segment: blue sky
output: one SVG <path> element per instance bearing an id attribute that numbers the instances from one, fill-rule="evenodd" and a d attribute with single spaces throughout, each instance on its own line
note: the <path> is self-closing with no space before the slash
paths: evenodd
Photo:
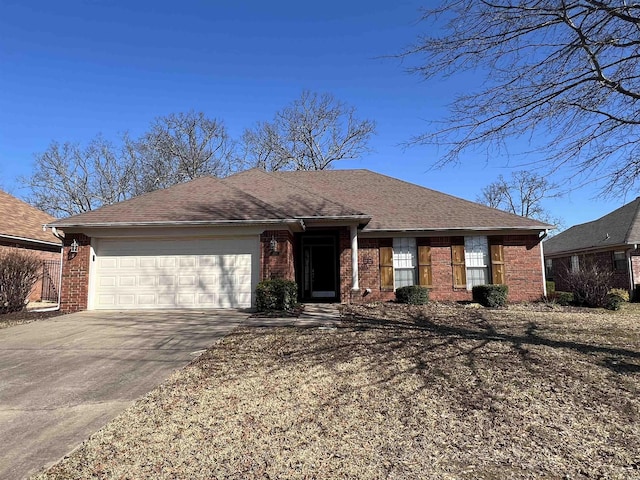
<path id="1" fill-rule="evenodd" d="M 187 0 L 177 1 L 66 0 L 57 2 L 0 0 L 0 187 L 20 197 L 27 194 L 16 178 L 32 173 L 34 154 L 45 150 L 52 141 L 84 142 L 98 134 L 115 140 L 125 130 L 135 137 L 145 131 L 155 117 L 175 112 L 200 111 L 224 121 L 231 135 L 238 138 L 244 129 L 261 120 L 269 120 L 275 112 L 299 96 L 302 90 L 327 92 L 356 107 L 359 116 L 376 121 L 378 133 L 370 144 L 375 151 L 361 160 L 336 162 L 335 168 L 366 168 L 471 200 L 500 174 L 510 175 L 508 158 L 487 159 L 469 152 L 461 164 L 434 171 L 429 168 L 440 153 L 432 147 L 403 148 L 402 144 L 430 127 L 429 122 L 443 118 L 455 94 L 474 87 L 477 79 L 469 76 L 427 83 L 405 72 L 408 65 L 390 57 L 413 42 L 426 26 L 417 22 L 423 2 L 407 0 L 388 1 L 260 2 Z M 597 185 L 581 189 L 560 200 L 546 202 L 553 215 L 563 217 L 567 226 L 592 220 L 616 208 L 633 198 L 606 201 L 595 199 Z"/>

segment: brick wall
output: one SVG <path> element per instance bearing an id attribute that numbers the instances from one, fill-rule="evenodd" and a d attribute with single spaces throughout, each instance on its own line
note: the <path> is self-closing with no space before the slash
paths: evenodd
<path id="1" fill-rule="evenodd" d="M 505 281 L 509 288 L 509 301 L 517 302 L 539 300 L 543 294 L 542 267 L 539 240 L 537 235 L 510 236 L 490 238 L 490 240 L 501 242 L 504 246 L 505 274 Z M 359 238 L 359 280 L 360 292 L 351 292 L 351 251 L 348 230 L 340 234 L 341 301 L 363 302 L 392 300 L 396 297 L 392 290 L 385 291 L 380 289 L 379 246 L 392 246 L 392 240 L 388 238 L 381 239 Z M 471 300 L 471 292 L 464 288 L 453 288 L 453 270 L 451 258 L 451 246 L 455 239 L 460 243 L 461 238 L 447 237 L 417 238 L 417 245 L 431 245 L 432 279 L 433 286 L 430 290 L 430 299 L 438 301 L 460 301 Z M 372 293 L 366 294 L 366 289 L 370 289 Z"/>
<path id="2" fill-rule="evenodd" d="M 628 290 L 632 290 L 630 283 L 629 273 L 627 269 L 619 271 L 614 270 L 613 250 L 578 255 L 579 259 L 579 265 L 582 266 L 595 263 L 601 268 L 606 271 L 613 271 L 612 288 L 620 288 Z M 553 266 L 553 280 L 555 284 L 556 291 L 570 291 L 566 281 L 566 272 L 571 272 L 571 256 L 560 257 L 553 258 L 552 262 Z M 632 256 L 632 266 L 636 283 L 640 283 L 640 257 L 636 257 L 635 262 Z M 634 250 L 631 255 L 636 254 L 640 255 L 640 251 Z"/>
<path id="3" fill-rule="evenodd" d="M 27 253 L 34 256 L 40 260 L 45 261 L 53 261 L 60 262 L 60 253 L 56 252 L 46 251 L 34 249 L 24 245 L 18 244 L 9 244 L 0 244 L 0 254 L 5 254 L 14 252 L 23 253 Z M 42 281 L 40 278 L 34 286 L 28 298 L 29 302 L 37 302 L 41 300 L 42 295 Z"/>
<path id="4" fill-rule="evenodd" d="M 295 244 L 293 235 L 288 230 L 274 230 L 262 232 L 260 239 L 260 263 L 261 267 L 260 280 L 274 279 L 278 278 L 290 280 L 295 280 Z M 272 253 L 270 243 L 274 237 L 277 242 L 277 253 Z"/>
<path id="5" fill-rule="evenodd" d="M 87 309 L 88 301 L 89 276 L 90 254 L 90 238 L 81 234 L 68 234 L 65 238 L 64 243 L 61 294 L 61 302 L 60 309 L 64 312 L 68 313 Z M 70 253 L 71 244 L 75 238 L 79 245 L 77 254 Z"/>

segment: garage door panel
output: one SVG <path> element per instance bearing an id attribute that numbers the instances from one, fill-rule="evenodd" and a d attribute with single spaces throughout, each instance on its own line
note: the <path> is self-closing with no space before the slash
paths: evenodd
<path id="1" fill-rule="evenodd" d="M 101 240 L 97 245 L 96 271 L 94 277 L 93 308 L 199 308 L 250 307 L 254 288 L 253 258 L 259 254 L 257 236 L 230 239 L 144 240 Z"/>

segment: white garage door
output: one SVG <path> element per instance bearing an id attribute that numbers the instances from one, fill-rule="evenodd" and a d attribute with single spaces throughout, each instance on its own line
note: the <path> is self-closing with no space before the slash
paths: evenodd
<path id="1" fill-rule="evenodd" d="M 186 308 L 222 308 L 229 307 L 244 308 L 251 307 L 253 291 L 257 282 L 258 237 L 149 240 L 130 239 L 126 240 L 99 239 L 96 246 L 95 270 L 93 274 L 93 297 L 92 308 L 101 309 Z"/>

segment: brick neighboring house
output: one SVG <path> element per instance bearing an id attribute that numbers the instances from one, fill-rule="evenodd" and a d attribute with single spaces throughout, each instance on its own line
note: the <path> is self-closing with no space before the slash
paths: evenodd
<path id="1" fill-rule="evenodd" d="M 543 242 L 546 273 L 548 279 L 556 282 L 556 290 L 563 291 L 568 289 L 564 276 L 565 272 L 579 269 L 581 265 L 594 262 L 604 268 L 613 272 L 614 287 L 628 290 L 632 295 L 640 278 L 640 196 L 620 208 L 596 220 L 574 226 Z"/>
<path id="2" fill-rule="evenodd" d="M 394 289 L 403 285 L 419 284 L 428 287 L 433 300 L 470 300 L 473 284 L 507 283 L 510 301 L 537 300 L 545 293 L 541 241 L 549 225 L 484 206 L 366 170 L 346 170 L 271 172 L 253 169 L 223 179 L 205 177 L 50 224 L 65 232 L 62 296 L 62 310 L 145 308 L 193 308 L 250 307 L 255 303 L 255 287 L 261 279 L 284 278 L 298 282 L 300 301 L 357 302 L 394 299 Z"/>
<path id="3" fill-rule="evenodd" d="M 43 231 L 43 225 L 55 221 L 53 217 L 10 195 L 0 189 L 0 254 L 14 251 L 27 252 L 35 255 L 43 261 L 43 276 L 34 287 L 29 297 L 29 301 L 41 301 L 43 294 L 43 277 L 45 289 L 45 297 L 57 300 L 62 242 L 49 231 Z M 47 268 L 55 263 L 57 267 Z"/>

